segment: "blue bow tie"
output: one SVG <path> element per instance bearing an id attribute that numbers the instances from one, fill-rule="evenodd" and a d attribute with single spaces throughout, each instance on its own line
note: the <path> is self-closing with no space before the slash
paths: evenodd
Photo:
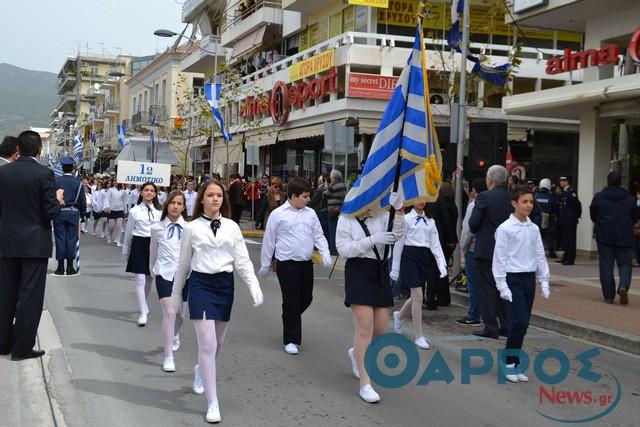
<path id="1" fill-rule="evenodd" d="M 426 217 L 422 216 L 417 216 L 416 219 L 416 224 L 415 222 L 416 226 L 420 221 L 421 219 L 425 224 L 426 226 L 427 222 L 427 221 Z"/>
<path id="2" fill-rule="evenodd" d="M 176 223 L 171 223 L 173 224 L 170 224 L 168 229 L 167 238 L 170 239 L 172 238 L 174 234 L 176 229 L 178 230 L 178 240 L 182 239 L 181 238 L 181 232 L 183 228 L 180 224 Z"/>
<path id="3" fill-rule="evenodd" d="M 221 225 L 221 223 L 220 219 L 212 219 L 207 216 L 203 214 L 202 213 L 201 217 L 209 221 L 211 221 L 210 226 L 214 235 L 215 237 L 217 233 L 217 232 Z"/>

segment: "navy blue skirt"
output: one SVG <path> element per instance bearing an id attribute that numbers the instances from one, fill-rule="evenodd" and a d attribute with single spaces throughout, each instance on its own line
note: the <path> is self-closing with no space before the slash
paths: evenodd
<path id="1" fill-rule="evenodd" d="M 155 275 L 156 286 L 157 292 L 160 299 L 168 297 L 171 297 L 173 285 L 173 281 L 165 280 L 161 275 Z M 182 290 L 182 297 L 183 303 L 187 301 L 188 292 L 189 284 L 188 278 Z"/>
<path id="2" fill-rule="evenodd" d="M 112 210 L 107 216 L 108 219 L 115 219 L 124 218 L 124 211 L 122 210 Z"/>
<path id="3" fill-rule="evenodd" d="M 131 243 L 130 251 L 126 268 L 126 272 L 141 274 L 150 275 L 149 267 L 150 249 L 150 237 L 133 236 Z"/>
<path id="4" fill-rule="evenodd" d="M 403 283 L 410 288 L 416 288 L 423 287 L 427 281 L 433 275 L 433 271 L 435 260 L 429 248 L 424 247 L 404 246 L 401 258 L 400 270 Z"/>
<path id="5" fill-rule="evenodd" d="M 215 274 L 210 274 L 192 271 L 189 277 L 189 285 L 188 300 L 190 316 L 190 320 L 203 320 L 203 312 L 208 320 L 230 321 L 230 319 L 234 296 L 234 280 L 233 273 L 223 272 Z"/>
<path id="6" fill-rule="evenodd" d="M 382 274 L 379 261 L 375 259 L 365 258 L 348 258 L 345 265 L 345 306 L 349 307 L 353 304 L 358 305 L 364 305 L 374 307 L 393 307 L 393 298 L 391 286 L 388 283 L 384 286 L 380 285 L 385 282 L 381 280 L 380 274 Z"/>

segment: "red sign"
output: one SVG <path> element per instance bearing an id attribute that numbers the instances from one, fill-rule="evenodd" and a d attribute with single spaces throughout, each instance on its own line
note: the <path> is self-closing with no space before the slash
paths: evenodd
<path id="1" fill-rule="evenodd" d="M 282 81 L 279 81 L 275 84 L 270 97 L 263 95 L 256 98 L 250 95 L 240 108 L 240 115 L 243 117 L 251 117 L 266 113 L 270 113 L 275 124 L 282 125 L 287 122 L 290 110 L 292 105 L 296 105 L 300 109 L 304 108 L 304 104 L 306 101 L 326 96 L 330 92 L 337 93 L 337 72 L 334 66 L 328 74 L 322 76 L 315 79 L 310 82 L 302 82 L 295 84 L 288 85 Z"/>
<path id="2" fill-rule="evenodd" d="M 386 100 L 390 99 L 399 77 L 391 76 L 383 76 L 370 74 L 354 73 L 349 73 L 349 87 L 347 97 L 354 97 L 376 99 L 382 99 Z"/>
<path id="3" fill-rule="evenodd" d="M 579 68 L 586 68 L 592 66 L 597 66 L 607 64 L 618 64 L 620 51 L 619 46 L 612 44 L 607 44 L 600 49 L 588 49 L 584 51 L 572 52 L 571 49 L 565 49 L 565 56 L 559 56 L 548 58 L 546 69 L 546 74 L 557 74 L 565 72 L 577 70 Z"/>
<path id="4" fill-rule="evenodd" d="M 630 42 L 628 51 L 631 59 L 638 65 L 640 65 L 640 27 L 638 27 L 633 34 Z"/>

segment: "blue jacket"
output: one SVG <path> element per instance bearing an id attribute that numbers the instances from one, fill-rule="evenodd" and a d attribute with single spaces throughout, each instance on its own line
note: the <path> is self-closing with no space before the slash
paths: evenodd
<path id="1" fill-rule="evenodd" d="M 559 207 L 558 224 L 563 225 L 576 225 L 582 214 L 582 206 L 574 190 L 569 186 L 565 187 L 565 188 L 560 196 L 559 203 Z"/>
<path id="2" fill-rule="evenodd" d="M 635 237 L 633 233 L 633 226 L 638 218 L 635 199 L 626 189 L 618 186 L 609 186 L 597 193 L 596 193 L 590 206 L 590 213 L 591 219 L 595 224 L 596 242 L 601 243 L 626 247 L 632 247 L 635 243 Z"/>
<path id="3" fill-rule="evenodd" d="M 475 205 L 469 221 L 469 230 L 476 235 L 476 239 L 475 258 L 492 260 L 495 244 L 495 232 L 498 226 L 507 219 L 513 210 L 511 203 L 511 193 L 502 187 L 494 187 L 493 189 L 480 193 L 475 200 Z"/>
<path id="4" fill-rule="evenodd" d="M 65 204 L 62 209 L 74 207 L 81 213 L 85 212 L 86 208 L 86 197 L 84 193 L 84 188 L 80 180 L 74 176 L 66 174 L 56 179 L 56 189 L 64 189 L 64 198 Z"/>
<path id="5" fill-rule="evenodd" d="M 535 199 L 542 212 L 549 214 L 552 216 L 557 216 L 558 205 L 554 194 L 552 194 L 549 190 L 545 189 L 541 189 L 535 193 Z"/>

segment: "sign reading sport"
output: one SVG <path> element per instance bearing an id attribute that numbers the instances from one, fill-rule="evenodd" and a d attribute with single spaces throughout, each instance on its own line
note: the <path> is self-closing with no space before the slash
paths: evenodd
<path id="1" fill-rule="evenodd" d="M 158 186 L 170 186 L 171 164 L 165 164 L 146 162 L 139 162 L 119 160 L 117 167 L 117 182 L 123 184 L 141 185 L 147 182 L 152 182 Z"/>

